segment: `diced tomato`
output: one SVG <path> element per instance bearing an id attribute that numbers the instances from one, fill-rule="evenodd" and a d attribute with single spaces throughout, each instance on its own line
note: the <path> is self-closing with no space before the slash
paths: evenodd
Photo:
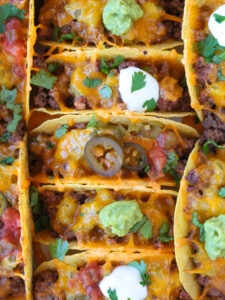
<path id="1" fill-rule="evenodd" d="M 165 167 L 167 160 L 167 156 L 165 152 L 161 147 L 156 144 L 154 148 L 150 150 L 148 157 L 148 163 L 150 167 L 150 169 L 148 173 L 147 173 L 150 178 L 153 179 L 157 179 L 163 177 L 164 177 L 163 168 Z"/>
<path id="2" fill-rule="evenodd" d="M 97 265 L 97 262 L 92 262 L 88 264 L 85 267 L 80 269 L 77 274 L 79 279 L 82 283 L 84 287 L 85 288 L 95 285 L 95 284 L 100 282 L 101 278 L 101 270 L 100 266 Z"/>
<path id="3" fill-rule="evenodd" d="M 13 56 L 16 64 L 21 65 L 23 62 L 24 56 L 25 58 L 26 50 L 25 43 L 23 39 L 23 34 L 22 21 L 17 18 L 13 17 L 5 24 L 5 31 L 2 38 L 2 44 L 4 51 Z"/>
<path id="4" fill-rule="evenodd" d="M 102 294 L 100 289 L 99 289 L 98 285 L 102 278 L 101 273 L 101 267 L 96 263 L 98 262 L 92 262 L 88 264 L 83 268 L 82 268 L 77 272 L 77 276 L 80 281 L 81 281 L 82 285 L 86 291 L 88 296 L 93 300 L 98 300 L 103 299 L 103 294 Z"/>
<path id="5" fill-rule="evenodd" d="M 157 144 L 162 148 L 168 150 L 175 147 L 177 144 L 177 138 L 173 131 L 167 131 L 160 133 L 157 138 Z"/>

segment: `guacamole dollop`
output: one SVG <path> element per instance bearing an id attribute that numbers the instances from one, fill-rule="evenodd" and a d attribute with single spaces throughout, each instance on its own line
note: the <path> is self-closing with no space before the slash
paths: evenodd
<path id="1" fill-rule="evenodd" d="M 219 257 L 224 257 L 225 259 L 225 215 L 219 215 L 218 217 L 214 217 L 209 219 L 204 223 L 205 237 L 205 244 L 204 246 L 206 251 L 208 255 L 211 260 L 214 260 Z"/>
<path id="2" fill-rule="evenodd" d="M 124 200 L 118 201 L 117 201 L 110 204 L 106 206 L 100 211 L 99 216 L 101 222 L 108 235 L 112 236 L 116 235 L 120 237 L 125 236 L 136 223 L 142 219 L 143 215 L 136 200 L 131 200 L 129 201 Z"/>
<path id="3" fill-rule="evenodd" d="M 141 7 L 137 4 L 135 0 L 109 0 L 103 10 L 103 22 L 106 28 L 114 34 L 117 35 L 122 35 L 130 30 L 134 21 L 138 20 L 143 14 Z"/>

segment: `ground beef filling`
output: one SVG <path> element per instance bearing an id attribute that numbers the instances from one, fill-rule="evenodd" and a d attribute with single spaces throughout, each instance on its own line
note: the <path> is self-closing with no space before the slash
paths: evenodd
<path id="1" fill-rule="evenodd" d="M 19 277 L 0 277 L 0 299 L 1 299 L 2 293 L 3 293 L 4 293 L 4 297 L 9 297 L 24 296 L 25 298 L 25 285 L 23 279 Z M 2 291 L 1 293 L 1 289 L 3 289 L 3 292 Z"/>
<path id="2" fill-rule="evenodd" d="M 57 280 L 58 279 L 58 275 L 57 271 L 49 270 L 45 270 L 47 271 L 44 271 L 35 277 L 34 282 L 34 299 L 37 300 L 59 300 L 59 298 L 52 293 L 52 288 L 54 284 Z"/>

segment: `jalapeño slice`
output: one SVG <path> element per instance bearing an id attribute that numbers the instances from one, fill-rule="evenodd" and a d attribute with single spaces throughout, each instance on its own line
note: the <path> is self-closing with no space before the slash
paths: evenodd
<path id="1" fill-rule="evenodd" d="M 84 149 L 84 157 L 88 164 L 91 169 L 98 174 L 107 177 L 111 177 L 115 175 L 120 169 L 122 167 L 124 155 L 123 152 L 123 146 L 119 139 L 111 135 L 103 135 L 94 137 L 87 142 Z"/>
<path id="2" fill-rule="evenodd" d="M 145 168 L 145 167 L 147 163 L 147 159 L 145 150 L 139 145 L 135 143 L 131 142 L 125 142 L 124 145 L 124 158 L 123 167 L 128 170 L 133 171 L 140 171 Z"/>

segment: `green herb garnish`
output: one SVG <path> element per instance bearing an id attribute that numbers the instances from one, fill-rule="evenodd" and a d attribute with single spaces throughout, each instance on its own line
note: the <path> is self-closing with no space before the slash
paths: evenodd
<path id="1" fill-rule="evenodd" d="M 95 116 L 93 113 L 92 117 L 86 126 L 86 128 L 95 127 L 93 128 L 98 128 L 98 123 L 95 118 Z"/>
<path id="2" fill-rule="evenodd" d="M 212 145 L 216 147 L 216 148 L 223 149 L 224 147 L 225 146 L 218 145 L 215 141 L 211 140 L 209 140 L 203 145 L 202 150 L 203 148 L 203 152 L 206 156 L 207 152 L 208 154 L 210 150 L 209 146 Z"/>
<path id="3" fill-rule="evenodd" d="M 108 288 L 107 292 L 109 296 L 109 299 L 112 300 L 118 300 L 117 293 L 116 295 L 116 290 L 114 289 L 113 291 L 109 286 L 109 290 Z"/>
<path id="4" fill-rule="evenodd" d="M 138 90 L 142 89 L 146 84 L 145 78 L 146 80 L 146 76 L 143 72 L 139 71 L 140 72 L 134 72 L 134 74 L 132 76 L 132 82 L 131 89 L 131 93 Z"/>
<path id="5" fill-rule="evenodd" d="M 49 244 L 49 248 L 52 258 L 57 258 L 62 261 L 65 255 L 68 250 L 68 242 L 66 241 L 62 241 L 62 239 L 59 239 L 57 238 L 54 243 Z"/>
<path id="6" fill-rule="evenodd" d="M 53 73 L 57 71 L 59 67 L 59 64 L 57 63 L 51 63 L 53 64 L 49 64 L 48 67 L 48 71 L 51 73 Z"/>
<path id="7" fill-rule="evenodd" d="M 220 46 L 218 43 L 217 39 L 212 36 L 213 35 L 208 35 L 205 39 L 198 42 L 197 45 L 197 49 L 200 55 L 204 57 L 206 62 L 209 63 L 215 60 L 215 57 L 219 55 L 218 50 L 222 50 L 220 51 L 224 52 L 224 47 Z"/>
<path id="8" fill-rule="evenodd" d="M 83 80 L 83 85 L 89 88 L 95 88 L 99 86 L 100 84 L 101 86 L 102 80 L 98 78 L 89 79 L 91 78 L 87 77 Z"/>
<path id="9" fill-rule="evenodd" d="M 43 87 L 49 90 L 50 89 L 51 89 L 57 80 L 57 77 L 47 72 L 42 69 L 34 75 L 32 77 L 30 81 L 32 85 L 33 84 L 34 85 Z"/>
<path id="10" fill-rule="evenodd" d="M 101 58 L 100 68 L 101 72 L 102 72 L 108 75 L 112 75 L 110 73 L 111 69 L 115 68 L 116 67 L 122 62 L 124 61 L 124 57 L 120 55 L 116 56 L 112 64 L 107 64 L 108 60 L 104 58 Z"/>
<path id="11" fill-rule="evenodd" d="M 133 267 L 137 269 L 140 273 L 142 278 L 142 281 L 139 283 L 143 286 L 150 285 L 151 283 L 149 276 L 147 272 L 147 266 L 146 264 L 142 259 L 139 264 L 137 261 L 130 262 L 128 265 Z"/>
<path id="12" fill-rule="evenodd" d="M 220 188 L 220 190 L 218 192 L 218 196 L 224 198 L 225 198 L 225 187 L 224 187 Z"/>
<path id="13" fill-rule="evenodd" d="M 170 174 L 171 176 L 174 180 L 176 184 L 177 185 L 178 185 L 180 181 L 180 177 L 176 170 L 175 170 L 178 165 L 179 158 L 175 152 L 169 152 L 168 156 L 167 157 L 167 161 L 165 167 L 163 168 L 163 172 L 166 173 Z"/>
<path id="14" fill-rule="evenodd" d="M 146 111 L 149 112 L 155 111 L 153 110 L 156 108 L 157 104 L 154 98 L 149 99 L 151 100 L 146 100 L 144 103 L 142 107 L 145 108 L 146 106 Z"/>
<path id="15" fill-rule="evenodd" d="M 204 242 L 205 238 L 205 232 L 204 225 L 198 221 L 197 212 L 193 212 L 192 217 L 192 224 L 200 229 L 200 241 L 203 242 Z"/>
<path id="16" fill-rule="evenodd" d="M 145 216 L 143 216 L 141 220 L 135 224 L 131 230 L 130 231 L 135 233 L 139 231 L 139 232 L 144 238 L 149 239 L 152 237 L 152 225 L 148 218 Z"/>
<path id="17" fill-rule="evenodd" d="M 164 222 L 160 228 L 159 231 L 159 240 L 162 242 L 168 242 L 173 240 L 174 239 L 173 236 L 171 236 L 169 235 L 170 227 L 168 223 L 166 222 Z"/>
<path id="18" fill-rule="evenodd" d="M 25 10 L 22 10 L 13 5 L 6 3 L 7 4 L 0 5 L 0 33 L 3 33 L 5 29 L 4 25 L 7 20 L 13 17 L 20 18 L 18 19 L 23 20 L 25 15 Z"/>
<path id="19" fill-rule="evenodd" d="M 69 34 L 65 34 L 61 35 L 59 40 L 58 43 L 61 43 L 68 40 L 74 39 L 75 35 L 74 33 L 67 33 Z"/>
<path id="20" fill-rule="evenodd" d="M 8 156 L 10 157 L 7 157 L 3 159 L 0 160 L 0 165 L 10 165 L 14 162 L 14 158 L 12 156 Z"/>
<path id="21" fill-rule="evenodd" d="M 220 24 L 221 23 L 225 21 L 225 16 L 224 16 L 217 14 L 213 14 L 214 19 L 215 17 L 216 22 Z"/>

